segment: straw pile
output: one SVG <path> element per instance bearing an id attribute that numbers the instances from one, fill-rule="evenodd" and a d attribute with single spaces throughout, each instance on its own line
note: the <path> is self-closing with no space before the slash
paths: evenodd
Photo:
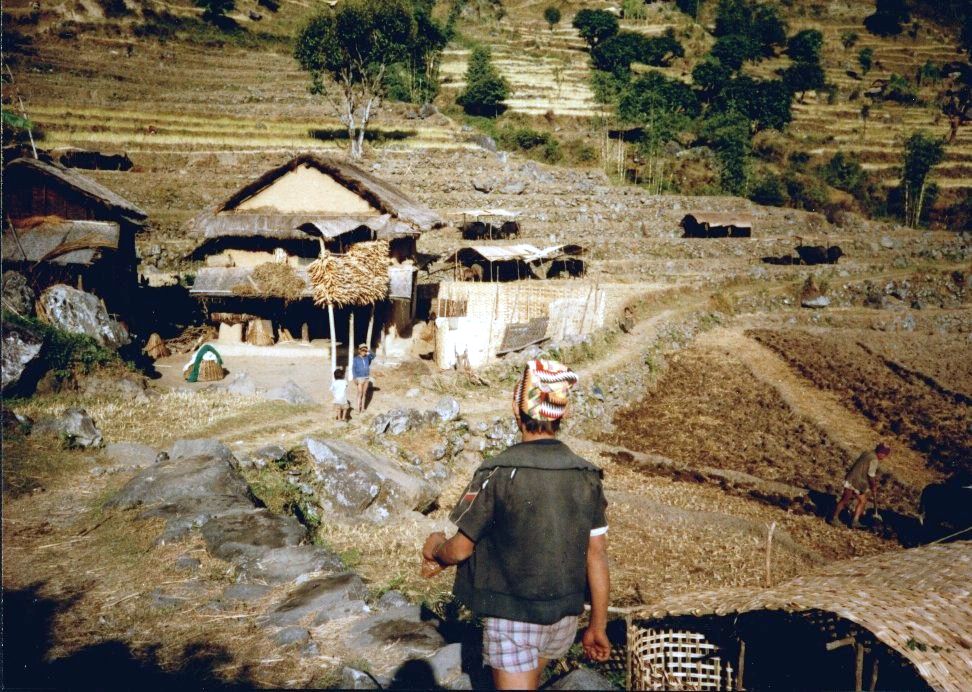
<path id="1" fill-rule="evenodd" d="M 371 305 L 385 298 L 388 293 L 388 241 L 373 241 L 354 244 L 345 255 L 326 254 L 309 266 L 308 270 L 313 286 L 314 302 L 321 306 L 330 304 L 338 307 Z"/>
<path id="2" fill-rule="evenodd" d="M 256 319 L 248 323 L 246 331 L 246 342 L 258 346 L 269 346 L 274 344 L 274 340 L 272 324 L 270 320 L 262 319 Z"/>
<path id="3" fill-rule="evenodd" d="M 149 338 L 144 350 L 147 355 L 155 360 L 170 356 L 171 352 L 164 341 L 158 333 L 152 333 Z"/>
<path id="4" fill-rule="evenodd" d="M 269 298 L 281 298 L 287 301 L 295 301 L 301 298 L 306 286 L 304 281 L 291 266 L 273 262 L 267 262 L 259 265 L 253 269 L 246 282 L 232 286 L 233 295 Z"/>
<path id="5" fill-rule="evenodd" d="M 216 381 L 221 380 L 225 377 L 225 372 L 221 365 L 216 360 L 204 360 L 200 363 L 197 381 Z"/>

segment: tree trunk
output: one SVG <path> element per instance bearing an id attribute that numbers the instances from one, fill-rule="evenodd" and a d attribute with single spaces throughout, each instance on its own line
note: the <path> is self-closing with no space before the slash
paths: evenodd
<path id="1" fill-rule="evenodd" d="M 332 377 L 335 369 L 337 368 L 337 345 L 335 324 L 334 309 L 333 304 L 329 303 L 327 307 L 328 311 L 330 344 L 330 373 Z"/>

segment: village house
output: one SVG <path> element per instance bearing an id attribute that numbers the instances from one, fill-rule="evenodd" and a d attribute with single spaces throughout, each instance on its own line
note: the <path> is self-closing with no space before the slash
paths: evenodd
<path id="1" fill-rule="evenodd" d="M 134 301 L 138 283 L 135 237 L 145 226 L 147 214 L 136 206 L 95 181 L 59 164 L 28 158 L 19 158 L 8 163 L 4 169 L 2 258 L 4 269 L 14 269 L 25 274 L 33 288 L 39 292 L 53 284 L 64 283 L 95 294 L 103 300 L 110 311 L 125 315 Z"/>
<path id="2" fill-rule="evenodd" d="M 189 258 L 200 262 L 189 293 L 201 301 L 211 320 L 221 325 L 220 341 L 244 339 L 259 346 L 300 336 L 305 341 L 325 338 L 345 344 L 362 342 L 372 335 L 392 340 L 408 338 L 415 309 L 416 241 L 421 234 L 445 224 L 433 211 L 407 197 L 402 191 L 349 163 L 306 153 L 261 175 L 215 208 L 194 219 L 194 231 L 201 240 Z M 317 303 L 310 268 L 317 259 L 351 256 L 363 247 L 380 248 L 387 254 L 388 289 L 367 297 L 354 286 L 343 286 L 345 297 L 326 301 L 336 316 L 323 309 L 319 293 Z"/>

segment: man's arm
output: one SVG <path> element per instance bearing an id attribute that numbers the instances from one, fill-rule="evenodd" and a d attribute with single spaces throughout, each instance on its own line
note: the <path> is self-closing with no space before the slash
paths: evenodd
<path id="1" fill-rule="evenodd" d="M 606 633 L 608 604 L 609 600 L 610 582 L 607 554 L 607 539 L 606 534 L 589 537 L 587 556 L 587 577 L 591 595 L 591 614 L 590 623 L 583 636 L 582 642 L 586 655 L 593 660 L 604 661 L 610 657 L 611 645 Z"/>
<path id="2" fill-rule="evenodd" d="M 457 532 L 452 538 L 446 539 L 445 532 L 434 532 L 427 538 L 422 552 L 425 560 L 435 561 L 444 566 L 455 565 L 467 559 L 474 553 L 475 543 L 461 532 Z"/>

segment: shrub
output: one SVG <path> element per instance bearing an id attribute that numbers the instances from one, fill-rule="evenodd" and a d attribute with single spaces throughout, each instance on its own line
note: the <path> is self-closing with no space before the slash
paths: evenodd
<path id="1" fill-rule="evenodd" d="M 828 201 L 828 195 L 826 187 L 819 179 L 789 171 L 784 177 L 784 185 L 792 206 L 809 211 L 819 211 L 825 208 Z"/>
<path id="2" fill-rule="evenodd" d="M 919 104 L 918 93 L 905 77 L 898 74 L 892 74 L 889 79 L 888 86 L 883 90 L 882 99 L 908 105 Z"/>
<path id="3" fill-rule="evenodd" d="M 739 194 L 745 186 L 747 170 L 747 159 L 751 149 L 750 126 L 749 119 L 734 110 L 709 116 L 699 126 L 699 135 L 701 140 L 715 151 L 720 165 L 720 182 L 724 191 L 733 194 Z"/>
<path id="4" fill-rule="evenodd" d="M 648 17 L 648 12 L 645 0 L 623 0 L 622 5 L 622 9 L 623 17 L 627 20 L 633 20 L 637 21 L 644 20 Z"/>
<path id="5" fill-rule="evenodd" d="M 797 62 L 786 68 L 782 74 L 783 83 L 791 94 L 803 94 L 807 91 L 820 89 L 825 86 L 825 72 L 819 63 Z"/>
<path id="6" fill-rule="evenodd" d="M 47 370 L 53 371 L 56 378 L 63 380 L 74 374 L 88 374 L 97 367 L 122 363 L 117 353 L 101 346 L 92 338 L 86 335 L 68 333 L 33 318 L 25 318 L 3 311 L 3 321 L 32 330 L 43 338 L 41 357 Z"/>
<path id="7" fill-rule="evenodd" d="M 133 14 L 132 10 L 126 5 L 125 0 L 99 0 L 99 3 L 106 18 L 119 18 Z"/>
<path id="8" fill-rule="evenodd" d="M 547 6 L 544 10 L 543 15 L 544 19 L 548 24 L 550 29 L 553 30 L 554 26 L 560 22 L 562 17 L 560 9 L 555 6 Z"/>
<path id="9" fill-rule="evenodd" d="M 627 83 L 627 77 L 618 77 L 611 73 L 598 70 L 593 70 L 591 77 L 591 87 L 596 101 L 605 104 L 616 104 Z"/>
<path id="10" fill-rule="evenodd" d="M 203 9 L 203 19 L 215 23 L 219 23 L 227 14 L 235 9 L 235 0 L 194 0 L 197 7 Z"/>
<path id="11" fill-rule="evenodd" d="M 509 96 L 510 91 L 508 82 L 498 72 L 492 63 L 490 49 L 485 46 L 477 46 L 472 52 L 466 74 L 466 88 L 457 99 L 457 103 L 462 106 L 467 113 L 475 115 L 482 115 L 494 117 L 504 111 L 505 107 L 502 102 Z"/>
<path id="12" fill-rule="evenodd" d="M 840 40 L 844 48 L 848 50 L 852 48 L 859 41 L 859 36 L 857 32 L 851 31 L 846 31 L 841 34 Z"/>
<path id="13" fill-rule="evenodd" d="M 258 4 L 266 9 L 271 12 L 277 12 L 279 9 L 279 2 L 276 0 L 257 0 Z"/>
<path id="14" fill-rule="evenodd" d="M 932 206 L 930 202 L 938 189 L 929 191 L 928 176 L 932 167 L 940 163 L 944 156 L 944 139 L 916 131 L 907 141 L 905 145 L 903 172 L 900 188 L 902 199 L 902 214 L 906 224 L 916 227 L 922 222 L 928 208 Z"/>
<path id="15" fill-rule="evenodd" d="M 709 56 L 697 64 L 692 72 L 693 81 L 703 99 L 708 100 L 722 91 L 731 78 L 732 70 L 713 57 Z"/>
<path id="16" fill-rule="evenodd" d="M 751 57 L 754 51 L 752 40 L 744 35 L 736 34 L 719 37 L 710 51 L 711 55 L 723 65 L 734 71 L 740 69 L 743 63 Z"/>
<path id="17" fill-rule="evenodd" d="M 516 128 L 501 128 L 498 133 L 497 142 L 503 149 L 517 149 L 528 153 L 539 154 L 539 158 L 550 163 L 554 163 L 562 159 L 563 155 L 558 141 L 552 134 L 527 127 L 520 127 Z"/>
<path id="18" fill-rule="evenodd" d="M 795 62 L 800 62 L 819 63 L 820 55 L 823 44 L 823 35 L 819 30 L 811 29 L 801 31 L 788 39 L 786 51 L 788 56 Z"/>
<path id="19" fill-rule="evenodd" d="M 700 4 L 700 0 L 675 0 L 675 4 L 679 10 L 688 15 L 697 18 Z"/>
<path id="20" fill-rule="evenodd" d="M 907 5 L 906 0 L 876 0 L 876 9 L 874 14 L 867 16 L 864 20 L 864 25 L 868 31 L 876 35 L 887 36 L 900 34 L 902 30 L 902 24 L 909 21 L 910 15 Z"/>
<path id="21" fill-rule="evenodd" d="M 870 71 L 873 65 L 874 55 L 873 49 L 869 47 L 865 47 L 860 50 L 858 54 L 858 63 L 865 75 Z"/>
<path id="22" fill-rule="evenodd" d="M 837 152 L 821 169 L 821 175 L 824 181 L 830 186 L 853 194 L 861 189 L 866 181 L 866 174 L 856 155 Z"/>
<path id="23" fill-rule="evenodd" d="M 756 182 L 752 187 L 749 194 L 749 199 L 758 204 L 770 206 L 783 206 L 787 200 L 782 180 L 778 175 L 771 173 L 767 173 Z"/>
<path id="24" fill-rule="evenodd" d="M 619 29 L 618 19 L 611 13 L 603 10 L 581 9 L 574 17 L 572 24 L 588 44 L 592 48 L 618 33 Z"/>

